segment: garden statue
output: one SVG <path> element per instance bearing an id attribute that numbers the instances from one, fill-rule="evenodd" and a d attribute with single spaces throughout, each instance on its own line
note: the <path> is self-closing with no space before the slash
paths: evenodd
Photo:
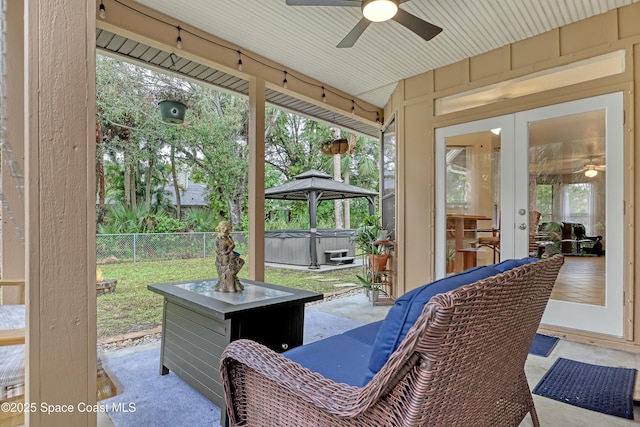
<path id="1" fill-rule="evenodd" d="M 230 221 L 221 221 L 215 229 L 217 233 L 216 248 L 216 267 L 218 275 L 218 282 L 215 288 L 216 291 L 227 292 L 241 292 L 244 288 L 237 277 L 237 274 L 244 264 L 244 260 L 240 258 L 238 253 L 234 251 L 235 244 L 230 234 L 232 227 Z"/>

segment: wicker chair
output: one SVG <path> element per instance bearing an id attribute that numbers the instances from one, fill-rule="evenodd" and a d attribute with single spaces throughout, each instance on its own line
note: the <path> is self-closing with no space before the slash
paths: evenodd
<path id="1" fill-rule="evenodd" d="M 493 234 L 490 236 L 485 236 L 479 237 L 476 242 L 472 242 L 472 247 L 480 248 L 483 247 L 487 247 L 492 250 L 493 254 L 493 262 L 496 263 L 497 261 L 497 257 L 500 253 L 500 236 L 499 234 L 500 230 L 496 228 L 492 228 L 491 230 L 477 230 L 480 231 L 489 231 Z"/>
<path id="2" fill-rule="evenodd" d="M 540 425 L 524 372 L 525 361 L 559 270 L 563 262 L 562 256 L 556 255 L 432 297 L 405 338 L 383 367 L 366 386 L 356 387 L 334 382 L 253 341 L 239 340 L 228 345 L 221 361 L 221 373 L 225 389 L 230 425 L 235 426 L 438 426 L 517 426 L 529 412 L 535 426 Z"/>

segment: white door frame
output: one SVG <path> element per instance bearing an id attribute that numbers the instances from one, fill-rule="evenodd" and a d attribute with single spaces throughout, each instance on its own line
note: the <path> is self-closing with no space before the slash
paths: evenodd
<path id="1" fill-rule="evenodd" d="M 436 129 L 435 165 L 436 175 L 435 226 L 435 278 L 445 277 L 446 251 L 446 226 L 445 173 L 446 138 L 454 136 L 501 128 L 501 259 L 526 257 L 528 253 L 529 161 L 528 157 L 529 139 L 529 122 L 606 109 L 606 163 L 613 166 L 607 168 L 606 193 L 606 220 L 607 240 L 605 264 L 606 278 L 605 306 L 600 306 L 550 299 L 542 320 L 544 324 L 594 332 L 619 337 L 623 337 L 623 260 L 625 243 L 623 202 L 624 186 L 623 158 L 624 146 L 623 113 L 623 94 L 618 92 L 492 118 Z M 524 222 L 524 228 L 519 227 Z"/>
<path id="2" fill-rule="evenodd" d="M 550 299 L 541 323 L 604 334 L 619 337 L 623 336 L 624 317 L 623 302 L 623 282 L 625 235 L 623 231 L 624 215 L 623 209 L 624 197 L 624 161 L 623 96 L 622 92 L 613 93 L 515 113 L 516 151 L 520 153 L 528 153 L 529 122 L 605 109 L 606 113 L 606 162 L 609 166 L 606 172 L 606 221 L 607 239 L 605 263 L 606 278 L 605 305 L 601 306 Z M 516 188 L 528 188 L 528 155 L 519 155 L 514 158 L 516 169 L 515 182 Z M 515 192 L 515 207 L 528 207 L 528 191 Z M 527 255 L 516 252 L 517 257 Z"/>

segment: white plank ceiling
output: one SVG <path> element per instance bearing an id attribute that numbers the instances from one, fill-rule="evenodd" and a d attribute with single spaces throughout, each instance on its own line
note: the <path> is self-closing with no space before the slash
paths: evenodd
<path id="1" fill-rule="evenodd" d="M 640 0 L 411 0 L 402 4 L 400 8 L 445 29 L 428 43 L 395 22 L 372 23 L 353 48 L 339 50 L 335 46 L 361 18 L 360 7 L 299 7 L 287 6 L 284 0 L 137 0 L 137 2 L 174 18 L 176 25 L 188 24 L 280 63 L 286 67 L 303 73 L 380 107 L 384 106 L 398 81 L 557 28 Z"/>

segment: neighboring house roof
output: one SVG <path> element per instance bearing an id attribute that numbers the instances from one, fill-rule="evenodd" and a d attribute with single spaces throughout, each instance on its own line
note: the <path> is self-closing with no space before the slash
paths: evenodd
<path id="1" fill-rule="evenodd" d="M 186 190 L 180 190 L 181 206 L 184 207 L 204 207 L 208 205 L 207 197 L 208 191 L 206 184 L 188 181 Z M 171 204 L 175 206 L 177 204 L 176 197 L 173 185 L 169 185 L 165 187 L 165 194 L 171 199 Z"/>

